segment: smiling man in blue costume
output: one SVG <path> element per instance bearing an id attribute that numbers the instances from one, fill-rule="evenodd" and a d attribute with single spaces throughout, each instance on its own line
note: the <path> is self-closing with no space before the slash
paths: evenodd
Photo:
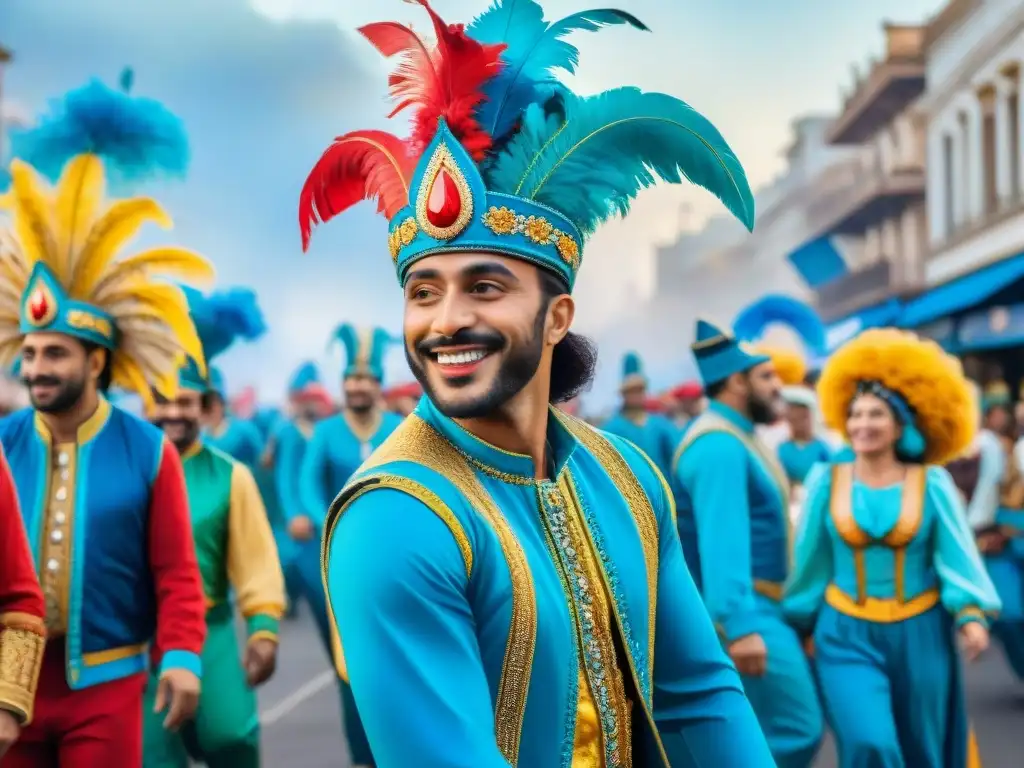
<path id="1" fill-rule="evenodd" d="M 381 328 L 359 327 L 346 323 L 336 329 L 333 340 L 341 343 L 346 353 L 346 366 L 343 371 L 344 406 L 341 412 L 317 423 L 303 454 L 298 490 L 301 512 L 289 521 L 289 530 L 300 548 L 296 556 L 298 576 L 304 595 L 317 622 L 327 651 L 333 655 L 332 632 L 319 558 L 320 537 L 330 502 L 358 468 L 401 422 L 401 417 L 382 409 L 381 387 L 384 376 L 383 364 L 386 351 L 393 342 L 392 336 Z M 347 739 L 355 766 L 374 765 L 370 749 L 356 710 L 348 680 L 343 673 L 340 682 Z"/>
<path id="2" fill-rule="evenodd" d="M 603 430 L 628 440 L 639 448 L 651 458 L 662 473 L 667 476 L 670 471 L 672 458 L 678 438 L 678 430 L 668 419 L 658 414 L 648 413 L 646 406 L 648 382 L 644 373 L 641 359 L 636 352 L 628 352 L 623 359 L 623 374 L 620 390 L 622 401 L 621 410 L 601 426 Z"/>
<path id="3" fill-rule="evenodd" d="M 272 451 L 272 467 L 280 519 L 280 524 L 275 520 L 275 536 L 285 573 L 286 586 L 289 600 L 289 613 L 293 614 L 304 592 L 302 576 L 299 571 L 298 558 L 304 546 L 309 551 L 310 527 L 306 522 L 298 522 L 296 534 L 300 540 L 293 538 L 289 529 L 293 519 L 306 517 L 302 507 L 300 488 L 300 479 L 307 446 L 317 423 L 331 412 L 332 404 L 329 395 L 321 382 L 319 372 L 314 362 L 306 361 L 294 372 L 288 385 L 289 417 L 280 419 L 269 440 L 268 451 Z"/>
<path id="4" fill-rule="evenodd" d="M 148 197 L 105 201 L 105 184 L 137 182 L 158 172 L 183 169 L 188 147 L 180 122 L 161 105 L 93 82 L 66 95 L 40 123 L 13 143 L 16 155 L 27 162 L 12 162 L 12 240 L 0 247 L 0 271 L 5 275 L 0 308 L 0 367 L 7 369 L 17 355 L 33 406 L 0 421 L 0 441 L 10 463 L 45 596 L 48 633 L 34 720 L 2 762 L 5 768 L 81 767 L 138 768 L 142 758 L 142 698 L 149 668 L 156 667 L 155 706 L 166 729 L 178 729 L 196 710 L 202 667 L 199 654 L 205 637 L 204 606 L 180 458 L 159 429 L 109 404 L 103 393 L 111 385 L 151 400 L 153 389 L 168 397 L 176 390 L 179 353 L 203 356 L 182 291 L 159 278 L 212 279 L 213 269 L 201 256 L 178 248 L 160 247 L 127 256 L 120 251 L 146 221 L 172 225 L 162 207 Z M 52 189 L 38 175 L 58 180 Z"/>
<path id="5" fill-rule="evenodd" d="M 689 425 L 676 452 L 672 481 L 678 507 L 680 532 L 689 567 L 699 581 L 704 601 L 729 654 L 743 677 L 743 682 L 780 768 L 805 768 L 811 764 L 822 736 L 823 719 L 811 671 L 799 637 L 785 622 L 779 602 L 789 566 L 790 551 L 789 484 L 776 456 L 756 437 L 755 426 L 775 420 L 782 386 L 769 355 L 760 353 L 709 322 L 699 320 L 692 349 L 710 402 L 706 411 Z"/>
<path id="6" fill-rule="evenodd" d="M 774 764 L 735 670 L 724 653 L 682 559 L 670 493 L 655 465 L 634 446 L 558 411 L 552 404 L 570 399 L 592 379 L 597 354 L 589 341 L 569 332 L 575 308 L 570 292 L 583 256 L 584 238 L 655 180 L 692 180 L 714 191 L 749 227 L 754 205 L 740 164 L 712 124 L 674 97 L 625 88 L 582 99 L 567 90 L 552 75 L 553 67 L 574 68 L 578 51 L 562 39 L 568 31 L 612 24 L 644 25 L 620 10 L 589 11 L 548 26 L 537 4 L 499 2 L 467 28 L 447 25 L 428 8 L 439 43 L 428 60 L 412 30 L 393 24 L 370 25 L 361 30 L 383 53 L 412 52 L 391 81 L 396 96 L 417 108 L 408 142 L 376 131 L 339 136 L 307 181 L 299 207 L 303 228 L 338 213 L 363 196 L 377 197 L 390 222 L 390 250 L 405 297 L 404 341 L 407 359 L 427 397 L 355 475 L 331 506 L 324 533 L 324 569 L 341 648 L 378 766 L 503 768 L 723 766 L 765 768 Z"/>
<path id="7" fill-rule="evenodd" d="M 153 685 L 147 695 L 144 734 L 144 768 L 188 768 L 190 757 L 212 768 L 257 768 L 260 764 L 260 732 L 255 688 L 270 678 L 276 666 L 279 621 L 284 608 L 283 576 L 266 511 L 255 478 L 246 466 L 205 442 L 199 433 L 204 401 L 210 383 L 194 360 L 189 359 L 180 371 L 178 393 L 172 398 L 157 397 L 149 418 L 164 431 L 182 457 L 197 552 L 206 600 L 207 636 L 202 655 L 207 676 L 196 717 L 179 732 L 164 731 L 158 715 L 152 714 Z M 238 298 L 231 293 L 202 296 L 190 291 L 190 308 L 201 338 L 214 339 L 227 326 Z M 247 642 L 243 653 L 239 652 L 232 602 L 236 603 L 246 623 Z M 201 324 L 212 320 L 220 326 L 216 334 Z"/>

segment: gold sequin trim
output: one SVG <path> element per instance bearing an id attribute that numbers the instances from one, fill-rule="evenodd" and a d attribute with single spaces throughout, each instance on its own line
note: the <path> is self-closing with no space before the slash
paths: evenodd
<path id="1" fill-rule="evenodd" d="M 388 238 L 388 243 L 389 251 L 393 261 L 397 262 L 401 249 L 406 246 L 412 243 L 419 231 L 416 221 L 413 217 L 408 217 L 390 232 Z"/>
<path id="2" fill-rule="evenodd" d="M 45 647 L 45 631 L 40 620 L 33 616 L 31 624 L 15 621 L 11 613 L 0 617 L 4 624 L 0 632 L 0 701 L 17 716 L 23 725 L 32 721 L 33 708 Z"/>
<path id="3" fill-rule="evenodd" d="M 416 223 L 428 235 L 437 240 L 449 240 L 455 237 L 466 228 L 473 216 L 473 200 L 470 186 L 446 144 L 442 142 L 437 146 L 423 174 L 416 200 Z M 452 178 L 459 193 L 461 206 L 457 219 L 449 227 L 436 227 L 427 218 L 427 207 L 433 183 L 442 170 L 446 171 Z"/>
<path id="4" fill-rule="evenodd" d="M 645 561 L 648 593 L 648 625 L 647 680 L 653 681 L 655 638 L 655 627 L 659 565 L 659 540 L 657 520 L 652 504 L 635 474 L 626 461 L 610 442 L 596 430 L 584 422 L 559 412 L 557 416 L 563 424 L 597 460 L 605 470 L 628 505 L 639 533 Z"/>
<path id="5" fill-rule="evenodd" d="M 495 729 L 498 746 L 504 757 L 514 766 L 517 762 L 536 642 L 537 612 L 535 589 L 524 550 L 496 504 L 480 482 L 472 467 L 454 446 L 420 417 L 411 414 L 381 445 L 359 470 L 363 472 L 396 461 L 410 461 L 439 473 L 451 482 L 466 499 L 469 504 L 490 526 L 496 535 L 509 571 L 512 588 L 511 622 L 495 709 Z"/>
<path id="6" fill-rule="evenodd" d="M 580 267 L 580 247 L 572 236 L 559 230 L 545 218 L 532 215 L 528 216 L 517 213 L 507 207 L 492 206 L 483 214 L 482 221 L 485 226 L 497 235 L 510 235 L 521 234 L 537 245 L 549 245 L 554 247 L 562 260 L 574 270 Z"/>

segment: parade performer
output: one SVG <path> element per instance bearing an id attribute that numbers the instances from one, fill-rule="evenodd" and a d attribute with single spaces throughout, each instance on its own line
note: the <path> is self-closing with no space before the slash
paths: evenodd
<path id="1" fill-rule="evenodd" d="M 301 548 L 296 557 L 297 569 L 304 596 L 316 619 L 326 649 L 333 657 L 332 631 L 319 557 L 320 536 L 329 506 L 336 495 L 362 463 L 401 424 L 401 417 L 382 409 L 381 387 L 384 377 L 383 363 L 386 350 L 394 341 L 391 334 L 380 328 L 360 328 L 344 323 L 335 330 L 333 340 L 342 344 L 346 354 L 346 365 L 343 371 L 344 407 L 341 413 L 317 422 L 303 456 L 298 489 L 301 512 L 290 521 L 289 529 Z M 369 745 L 358 715 L 347 676 L 343 669 L 339 681 L 347 739 L 355 766 L 374 765 Z"/>
<path id="2" fill-rule="evenodd" d="M 266 325 L 254 291 L 246 288 L 234 288 L 219 296 L 218 302 L 202 302 L 201 297 L 190 293 L 190 302 L 196 306 L 196 326 L 204 333 L 203 344 L 210 361 L 217 358 L 238 340 L 255 341 L 266 332 Z M 223 374 L 218 368 L 210 367 L 209 386 L 204 402 L 205 442 L 229 455 L 253 470 L 258 466 L 264 452 L 264 441 L 257 427 L 247 418 L 235 418 L 228 414 L 226 388 Z"/>
<path id="3" fill-rule="evenodd" d="M 389 388 L 384 394 L 384 398 L 389 410 L 400 416 L 404 417 L 412 413 L 423 394 L 421 386 L 415 381 Z"/>
<path id="4" fill-rule="evenodd" d="M 179 392 L 171 400 L 158 397 L 149 414 L 153 423 L 162 428 L 182 458 L 198 558 L 206 601 L 207 636 L 202 652 L 204 685 L 195 719 L 176 732 L 166 731 L 151 704 L 157 687 L 151 679 L 144 708 L 144 768 L 188 768 L 190 758 L 212 768 L 257 768 L 260 764 L 260 727 L 254 688 L 266 682 L 275 671 L 278 643 L 278 624 L 284 608 L 283 577 L 270 525 L 254 475 L 245 465 L 206 443 L 200 434 L 204 398 L 209 394 L 209 382 L 193 359 L 181 367 Z M 231 313 L 208 305 L 235 303 L 231 293 L 189 298 L 195 320 Z M 244 654 L 239 653 L 232 607 L 232 596 L 246 622 L 247 639 Z M 211 330 L 198 325 L 201 340 L 212 336 Z M 223 324 L 216 333 L 226 333 Z"/>
<path id="5" fill-rule="evenodd" d="M 646 408 L 648 384 L 639 355 L 633 351 L 623 357 L 623 370 L 620 388 L 622 403 L 620 410 L 610 419 L 601 426 L 603 430 L 629 440 L 653 460 L 660 471 L 667 476 L 670 472 L 672 456 L 678 439 L 678 431 L 668 419 L 656 412 L 651 412 Z"/>
<path id="6" fill-rule="evenodd" d="M 796 633 L 785 622 L 780 603 L 790 555 L 790 489 L 786 475 L 775 454 L 756 436 L 755 426 L 775 420 L 781 387 L 770 357 L 757 352 L 725 331 L 705 321 L 698 321 L 692 349 L 709 401 L 706 411 L 692 422 L 676 450 L 672 480 L 678 508 L 678 521 L 684 553 L 709 611 L 738 670 L 779 767 L 809 767 L 822 737 L 822 715 L 810 668 Z"/>
<path id="7" fill-rule="evenodd" d="M 871 765 L 963 768 L 977 764 L 968 731 L 955 638 L 957 634 L 971 660 L 989 644 L 985 615 L 999 609 L 999 601 L 976 549 L 957 490 L 942 464 L 967 448 L 976 428 L 974 405 L 958 361 L 933 342 L 896 329 L 867 330 L 837 350 L 824 367 L 817 387 L 826 423 L 845 433 L 855 454 L 854 462 L 817 467 L 808 481 L 806 509 L 797 539 L 794 570 L 783 601 L 787 617 L 813 641 L 815 663 L 830 724 L 837 736 L 840 768 Z"/>
<path id="8" fill-rule="evenodd" d="M 704 389 L 698 381 L 687 381 L 670 390 L 667 397 L 670 407 L 670 414 L 673 422 L 681 434 L 692 420 L 701 414 L 704 408 Z"/>
<path id="9" fill-rule="evenodd" d="M 303 548 L 301 544 L 309 540 L 309 528 L 302 523 L 298 524 L 302 542 L 293 539 L 289 529 L 292 519 L 305 517 L 301 504 L 300 481 L 302 466 L 308 442 L 317 423 L 331 413 L 333 405 L 329 394 L 321 382 L 315 363 L 306 361 L 294 372 L 288 386 L 290 418 L 280 420 L 270 440 L 273 453 L 273 468 L 278 507 L 281 514 L 281 524 L 273 526 L 284 573 L 289 605 L 289 615 L 293 615 L 304 593 L 302 576 L 299 570 L 298 558 Z"/>
<path id="10" fill-rule="evenodd" d="M 371 24 L 361 30 L 383 53 L 410 53 L 390 82 L 397 98 L 416 107 L 411 141 L 372 131 L 340 136 L 308 178 L 299 207 L 303 231 L 365 197 L 378 197 L 390 222 L 390 248 L 405 300 L 406 359 L 427 394 L 414 413 L 378 448 L 332 504 L 324 534 L 324 568 L 341 648 L 376 759 L 381 768 L 615 766 L 725 765 L 763 768 L 774 765 L 734 669 L 723 653 L 681 557 L 670 496 L 656 466 L 638 449 L 550 406 L 576 395 L 592 378 L 597 353 L 587 340 L 569 332 L 575 306 L 570 293 L 583 257 L 584 237 L 658 179 L 695 181 L 716 193 L 750 227 L 754 204 L 740 164 L 712 124 L 676 98 L 626 87 L 586 98 L 570 93 L 550 72 L 555 67 L 574 68 L 578 51 L 562 38 L 570 31 L 616 24 L 645 27 L 621 10 L 590 10 L 549 25 L 535 2 L 497 2 L 468 28 L 444 23 L 423 0 L 439 42 L 432 51 L 402 24 Z"/>
<path id="11" fill-rule="evenodd" d="M 102 394 L 110 384 L 151 401 L 153 390 L 170 397 L 177 388 L 178 355 L 183 351 L 203 360 L 183 291 L 174 285 L 153 280 L 160 275 L 186 281 L 212 278 L 212 266 L 198 255 L 178 248 L 160 247 L 120 259 L 117 254 L 147 220 L 170 226 L 170 219 L 153 199 L 140 198 L 104 202 L 105 183 L 137 182 L 159 170 L 175 170 L 188 147 L 177 119 L 158 104 L 94 82 L 71 93 L 15 149 L 47 176 L 61 174 L 53 190 L 24 162 L 12 161 L 12 238 L 0 254 L 0 366 L 9 367 L 17 355 L 33 406 L 0 421 L 0 440 L 10 463 L 46 600 L 47 640 L 34 720 L 5 758 L 4 768 L 80 767 L 137 768 L 142 760 L 142 697 L 151 663 L 157 667 L 156 709 L 166 712 L 164 727 L 175 730 L 193 715 L 198 698 L 205 611 L 180 458 L 159 429 L 109 403 Z"/>
<path id="12" fill-rule="evenodd" d="M 818 463 L 831 461 L 833 453 L 832 448 L 819 434 L 818 423 L 819 419 L 817 397 L 813 390 L 801 384 L 796 386 L 784 386 L 781 393 L 785 406 L 785 419 L 789 430 L 787 439 L 781 442 L 777 449 L 778 457 L 793 488 L 802 487 L 811 468 Z"/>
<path id="13" fill-rule="evenodd" d="M 21 728 L 31 722 L 45 645 L 44 601 L 33 563 L 32 551 L 27 540 L 13 478 L 5 456 L 0 447 L 0 761 L 19 737 Z"/>

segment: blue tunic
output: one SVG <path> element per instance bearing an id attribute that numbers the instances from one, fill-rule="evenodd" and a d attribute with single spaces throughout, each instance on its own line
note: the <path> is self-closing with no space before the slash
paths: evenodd
<path id="1" fill-rule="evenodd" d="M 261 459 L 264 446 L 264 441 L 258 428 L 252 423 L 243 419 L 225 418 L 219 425 L 206 431 L 203 437 L 204 442 L 222 451 L 251 469 L 255 468 Z"/>
<path id="2" fill-rule="evenodd" d="M 365 465 L 333 504 L 324 539 L 325 576 L 351 682 L 378 766 L 422 768 L 568 768 L 570 764 L 602 766 L 725 766 L 764 768 L 774 765 L 735 671 L 723 652 L 681 557 L 669 491 L 651 461 L 631 445 L 552 409 L 548 430 L 552 480 L 536 480 L 532 459 L 483 443 L 442 414 L 426 399 Z M 596 684 L 604 695 L 591 696 Z"/>
<path id="3" fill-rule="evenodd" d="M 819 438 L 815 438 L 809 442 L 799 442 L 793 439 L 787 440 L 780 444 L 778 448 L 778 458 L 784 469 L 790 484 L 803 484 L 812 467 L 817 463 L 826 463 L 831 460 L 832 452 L 827 443 Z"/>
<path id="4" fill-rule="evenodd" d="M 657 414 L 643 414 L 642 419 L 638 422 L 621 411 L 601 426 L 603 430 L 628 440 L 643 451 L 666 477 L 670 474 L 672 457 L 681 431 L 669 420 Z"/>
<path id="5" fill-rule="evenodd" d="M 782 768 L 807 768 L 817 751 L 823 731 L 823 719 L 811 671 L 797 635 L 786 625 L 779 602 L 787 573 L 790 541 L 789 486 L 776 457 L 755 437 L 753 424 L 732 408 L 713 400 L 706 411 L 689 425 L 676 452 L 673 487 L 679 511 L 679 527 L 685 554 L 693 572 L 698 573 L 704 602 L 727 644 L 752 634 L 760 634 L 768 649 L 767 674 L 758 678 L 744 676 L 743 681 L 776 760 Z"/>
<path id="6" fill-rule="evenodd" d="M 805 511 L 797 540 L 794 570 L 783 603 L 789 621 L 814 635 L 816 664 L 823 696 L 840 749 L 840 765 L 918 766 L 962 768 L 967 764 L 968 738 L 953 633 L 954 624 L 985 620 L 985 614 L 998 610 L 1001 605 L 976 549 L 957 490 L 945 469 L 910 467 L 905 482 L 882 488 L 871 488 L 854 479 L 853 464 L 817 467 L 809 479 Z"/>

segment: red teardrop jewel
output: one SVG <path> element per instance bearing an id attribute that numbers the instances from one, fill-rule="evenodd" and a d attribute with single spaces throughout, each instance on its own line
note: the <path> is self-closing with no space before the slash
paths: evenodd
<path id="1" fill-rule="evenodd" d="M 440 229 L 451 227 L 457 221 L 462 210 L 462 200 L 460 190 L 453 176 L 442 166 L 433 179 L 429 192 L 426 209 L 426 219 L 434 226 Z"/>
<path id="2" fill-rule="evenodd" d="M 47 315 L 49 308 L 49 304 L 45 293 L 41 288 L 37 288 L 33 293 L 29 300 L 28 307 L 31 318 L 36 322 L 40 321 Z"/>

